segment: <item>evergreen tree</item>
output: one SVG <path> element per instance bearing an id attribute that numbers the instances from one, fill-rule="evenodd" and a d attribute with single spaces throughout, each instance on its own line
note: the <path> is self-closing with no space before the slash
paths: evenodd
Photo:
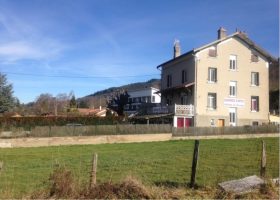
<path id="1" fill-rule="evenodd" d="M 11 83 L 10 85 L 7 81 L 6 75 L 0 73 L 0 113 L 3 113 L 11 110 L 15 105 L 15 98 L 13 96 L 13 87 Z"/>
<path id="2" fill-rule="evenodd" d="M 73 94 L 70 100 L 70 108 L 77 108 L 77 103 L 74 95 Z"/>

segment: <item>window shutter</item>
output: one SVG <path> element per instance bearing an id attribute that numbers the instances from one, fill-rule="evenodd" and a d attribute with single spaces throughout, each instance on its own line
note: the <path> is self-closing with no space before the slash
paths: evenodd
<path id="1" fill-rule="evenodd" d="M 214 96 L 213 101 L 214 106 L 213 106 L 215 110 L 217 106 L 216 107 L 217 98 L 216 100 L 217 96 L 216 94 L 212 95 Z"/>
<path id="2" fill-rule="evenodd" d="M 259 86 L 259 73 L 256 73 L 256 85 Z"/>
<path id="3" fill-rule="evenodd" d="M 256 105 L 257 103 L 256 107 L 257 105 L 257 110 L 259 113 L 259 97 L 256 97 L 256 102 L 257 100 Z"/>
<path id="4" fill-rule="evenodd" d="M 217 82 L 217 69 L 215 69 L 214 72 L 214 81 Z"/>

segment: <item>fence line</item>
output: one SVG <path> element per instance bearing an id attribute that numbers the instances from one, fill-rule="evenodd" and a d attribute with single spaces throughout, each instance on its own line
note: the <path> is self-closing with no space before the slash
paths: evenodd
<path id="1" fill-rule="evenodd" d="M 250 134 L 273 133 L 279 133 L 279 126 L 273 125 L 251 126 L 229 127 L 197 127 L 175 128 L 168 124 L 129 124 L 107 125 L 100 125 L 84 126 L 73 124 L 74 125 L 62 126 L 38 126 L 25 130 L 22 128 L 12 128 L 8 131 L 2 130 L 0 128 L 0 138 L 8 138 L 31 137 L 49 137 L 72 136 L 84 136 L 107 135 L 117 135 L 140 134 L 148 134 L 167 133 L 171 133 L 175 136 L 202 136 L 215 135 Z"/>
<path id="2" fill-rule="evenodd" d="M 278 133 L 279 131 L 279 126 L 273 125 L 264 125 L 260 126 L 247 126 L 227 127 L 193 127 L 177 128 L 173 128 L 173 132 L 172 132 L 174 137 L 179 136 L 201 136 L 230 135 L 254 134 L 273 133 Z"/>

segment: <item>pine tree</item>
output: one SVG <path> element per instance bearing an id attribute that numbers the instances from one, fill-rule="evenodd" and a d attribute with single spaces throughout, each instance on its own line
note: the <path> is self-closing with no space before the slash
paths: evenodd
<path id="1" fill-rule="evenodd" d="M 9 111 L 14 107 L 16 102 L 15 98 L 13 96 L 13 88 L 12 84 L 8 84 L 7 80 L 6 75 L 0 73 L 0 113 L 3 113 Z"/>

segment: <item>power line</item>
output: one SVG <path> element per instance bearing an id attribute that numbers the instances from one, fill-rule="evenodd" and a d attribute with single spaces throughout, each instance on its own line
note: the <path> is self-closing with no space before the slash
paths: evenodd
<path id="1" fill-rule="evenodd" d="M 125 78 L 142 77 L 154 76 L 158 76 L 161 74 L 153 74 L 139 75 L 135 75 L 117 76 L 75 76 L 57 75 L 51 75 L 41 74 L 25 73 L 21 73 L 9 72 L 5 71 L 1 73 L 7 74 L 21 76 L 26 76 L 41 77 L 58 78 L 70 78 L 85 79 L 102 78 Z"/>

